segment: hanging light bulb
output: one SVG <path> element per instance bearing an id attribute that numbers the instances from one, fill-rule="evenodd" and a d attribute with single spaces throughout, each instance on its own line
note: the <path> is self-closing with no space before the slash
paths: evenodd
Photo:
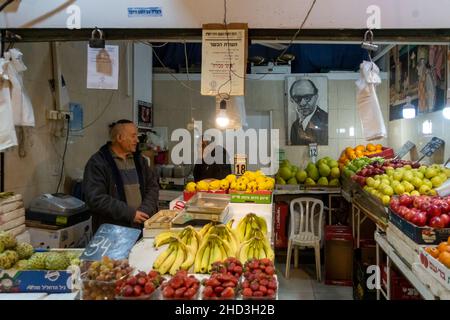
<path id="1" fill-rule="evenodd" d="M 216 117 L 216 123 L 219 127 L 223 128 L 226 128 L 229 124 L 230 121 L 227 114 L 226 110 L 227 104 L 225 100 L 224 99 L 220 101 L 220 105 L 219 110 Z"/>
<path id="2" fill-rule="evenodd" d="M 416 110 L 414 105 L 411 104 L 411 99 L 408 95 L 406 98 L 406 103 L 403 107 L 402 114 L 404 119 L 411 119 L 415 118 L 416 114 Z"/>
<path id="3" fill-rule="evenodd" d="M 450 105 L 447 105 L 443 110 L 443 115 L 445 119 L 449 119 L 450 121 Z"/>

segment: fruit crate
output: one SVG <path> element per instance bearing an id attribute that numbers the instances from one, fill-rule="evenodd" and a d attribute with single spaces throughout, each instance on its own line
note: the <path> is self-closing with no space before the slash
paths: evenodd
<path id="1" fill-rule="evenodd" d="M 360 205 L 361 207 L 370 212 L 379 218 L 387 223 L 388 219 L 388 214 L 386 210 L 387 209 L 380 200 L 364 190 L 358 185 L 357 190 L 353 195 L 353 201 Z"/>
<path id="2" fill-rule="evenodd" d="M 230 202 L 233 203 L 245 203 L 266 204 L 271 204 L 272 202 L 272 191 L 257 191 L 253 193 L 248 193 L 241 191 L 230 190 L 230 194 L 231 198 Z"/>
<path id="3" fill-rule="evenodd" d="M 437 229 L 427 226 L 423 227 L 419 227 L 415 225 L 398 215 L 389 208 L 389 220 L 399 229 L 417 244 L 430 245 L 437 245 L 447 240 L 450 235 L 450 228 Z"/>
<path id="4" fill-rule="evenodd" d="M 422 299 L 419 293 L 411 283 L 398 271 L 394 268 L 390 268 L 390 300 L 420 300 Z M 387 283 L 387 269 L 386 265 L 382 264 L 380 266 L 381 271 L 381 275 L 382 285 L 386 291 Z"/>
<path id="5" fill-rule="evenodd" d="M 444 265 L 438 260 L 433 257 L 422 248 L 421 249 L 419 255 L 419 259 L 421 263 L 428 273 L 434 278 L 448 290 L 450 290 L 450 269 Z"/>
<path id="6" fill-rule="evenodd" d="M 191 198 L 197 194 L 197 192 L 193 192 L 183 191 L 183 200 L 185 201 L 189 201 Z M 222 194 L 227 194 L 228 192 L 228 190 L 218 190 L 214 191 L 210 190 L 212 191 L 197 191 L 200 192 L 205 193 Z"/>

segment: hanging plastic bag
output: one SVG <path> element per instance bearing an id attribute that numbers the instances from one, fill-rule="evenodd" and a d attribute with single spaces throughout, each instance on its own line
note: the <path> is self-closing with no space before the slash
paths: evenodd
<path id="1" fill-rule="evenodd" d="M 357 98 L 357 108 L 361 120 L 363 135 L 366 140 L 369 141 L 381 139 L 387 137 L 387 132 L 377 96 L 375 86 L 381 83 L 381 79 L 379 75 L 379 69 L 374 62 L 367 61 L 363 61 L 360 66 L 360 79 L 356 81 L 357 89 L 358 87 Z"/>
<path id="2" fill-rule="evenodd" d="M 6 71 L 7 65 L 7 61 L 1 57 L 0 62 L 0 151 L 4 150 L 17 145 L 17 138 L 14 125 L 13 118 L 12 108 L 11 104 L 10 83 L 9 78 Z"/>
<path id="3" fill-rule="evenodd" d="M 5 59 L 7 62 L 6 70 L 9 80 L 11 83 L 11 102 L 13 113 L 14 124 L 17 126 L 35 126 L 35 121 L 32 104 L 26 92 L 23 84 L 22 73 L 27 69 L 22 60 L 22 53 L 16 49 L 12 49 L 5 53 Z"/>

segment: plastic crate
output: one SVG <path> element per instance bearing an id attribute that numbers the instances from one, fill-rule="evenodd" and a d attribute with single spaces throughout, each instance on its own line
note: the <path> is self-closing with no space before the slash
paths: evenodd
<path id="1" fill-rule="evenodd" d="M 390 280 L 390 300 L 422 300 L 421 296 L 411 283 L 398 271 L 393 267 L 391 267 L 390 274 L 391 279 Z M 382 285 L 386 290 L 387 282 L 387 269 L 386 265 L 382 264 L 381 267 L 381 279 Z"/>
<path id="2" fill-rule="evenodd" d="M 389 208 L 389 220 L 400 230 L 416 243 L 418 244 L 431 245 L 437 245 L 447 240 L 450 235 L 450 228 L 436 229 L 429 227 L 419 227 L 406 220 L 400 216 L 395 213 Z"/>
<path id="3" fill-rule="evenodd" d="M 383 147 L 382 152 L 376 153 L 377 154 L 368 155 L 366 156 L 370 158 L 377 157 L 381 157 L 385 159 L 389 159 L 394 158 L 395 154 L 393 149 L 391 148 L 389 148 Z"/>

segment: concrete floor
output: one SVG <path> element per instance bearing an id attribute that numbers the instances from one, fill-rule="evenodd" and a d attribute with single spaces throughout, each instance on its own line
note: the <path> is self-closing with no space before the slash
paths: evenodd
<path id="1" fill-rule="evenodd" d="M 286 279 L 284 275 L 286 264 L 277 262 L 276 265 L 277 273 L 279 284 L 279 300 L 353 300 L 353 291 L 352 287 L 329 285 L 324 285 L 324 275 L 322 275 L 322 282 L 320 283 L 316 280 L 315 269 L 315 265 L 302 265 L 300 264 L 298 269 L 294 269 L 293 263 L 291 266 L 289 279 Z"/>

